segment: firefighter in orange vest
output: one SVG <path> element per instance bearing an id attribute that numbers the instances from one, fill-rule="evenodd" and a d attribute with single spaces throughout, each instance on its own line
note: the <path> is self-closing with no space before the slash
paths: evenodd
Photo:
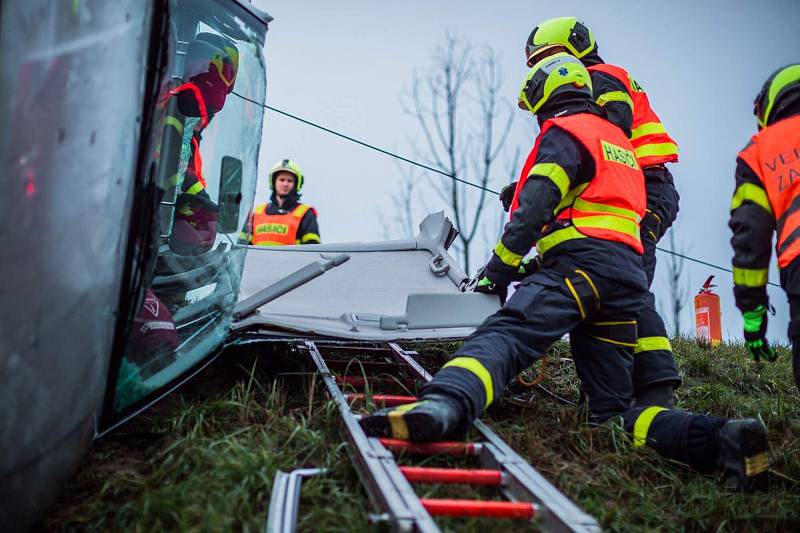
<path id="1" fill-rule="evenodd" d="M 624 68 L 604 63 L 598 54 L 598 46 L 589 28 L 573 17 L 562 17 L 544 21 L 533 30 L 526 43 L 525 53 L 529 66 L 552 54 L 566 52 L 581 60 L 590 73 L 593 87 L 593 98 L 608 120 L 620 127 L 630 139 L 637 161 L 645 176 L 647 207 L 641 223 L 641 239 L 644 249 L 643 260 L 648 286 L 652 285 L 656 264 L 656 245 L 677 217 L 679 197 L 674 185 L 672 176 L 665 164 L 678 162 L 678 148 L 651 107 L 646 92 Z M 639 318 L 639 337 L 635 351 L 633 376 L 634 384 L 634 405 L 659 405 L 670 408 L 674 405 L 673 390 L 681 383 L 664 323 L 655 308 L 654 294 L 648 290 Z"/>
<path id="2" fill-rule="evenodd" d="M 729 420 L 656 406 L 631 408 L 633 351 L 637 341 L 636 322 L 648 286 L 641 259 L 640 223 L 646 207 L 644 179 L 629 140 L 620 129 L 602 117 L 602 110 L 593 102 L 590 75 L 578 59 L 563 53 L 542 60 L 530 70 L 520 95 L 520 106 L 535 113 L 542 127 L 515 192 L 511 218 L 475 290 L 500 294 L 517 276 L 519 267 L 535 242 L 541 258 L 541 270 L 526 277 L 502 308 L 484 322 L 421 391 L 418 403 L 383 409 L 359 421 L 369 435 L 431 442 L 464 433 L 470 423 L 503 394 L 506 384 L 545 353 L 548 347 L 567 333 L 590 420 L 600 422 L 620 416 L 637 446 L 650 445 L 665 455 L 704 470 L 723 468 L 738 487 L 751 489 L 763 486 L 767 465 L 767 430 L 757 419 Z"/>
<path id="3" fill-rule="evenodd" d="M 800 388 L 800 258 L 800 186 L 800 64 L 792 64 L 776 71 L 764 84 L 755 101 L 755 110 L 759 131 L 738 155 L 736 171 L 736 188 L 732 199 L 730 225 L 732 230 L 734 294 L 737 306 L 743 314 L 745 343 L 750 356 L 755 359 L 773 361 L 777 355 L 766 340 L 768 300 L 766 289 L 773 231 L 777 233 L 776 249 L 781 285 L 788 295 L 790 310 L 790 321 L 788 335 L 793 344 L 793 360 L 795 381 Z"/>
<path id="4" fill-rule="evenodd" d="M 301 169 L 295 162 L 289 159 L 284 159 L 273 166 L 269 175 L 269 182 L 272 193 L 270 203 L 257 205 L 250 223 L 249 244 L 261 246 L 272 246 L 302 244 L 320 244 L 320 238 L 316 211 L 313 207 L 299 202 L 304 179 Z"/>

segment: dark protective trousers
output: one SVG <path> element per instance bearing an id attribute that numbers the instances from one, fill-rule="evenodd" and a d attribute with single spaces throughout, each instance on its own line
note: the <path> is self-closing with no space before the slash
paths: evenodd
<path id="1" fill-rule="evenodd" d="M 681 382 L 676 366 L 664 323 L 655 308 L 655 299 L 652 292 L 648 290 L 639 316 L 637 345 L 634 351 L 633 374 L 633 383 L 635 403 L 641 405 L 648 403 L 646 399 L 649 387 L 666 385 L 679 386 Z M 648 178 L 646 182 L 647 202 L 647 211 L 641 225 L 641 237 L 644 248 L 643 263 L 649 287 L 653 282 L 656 265 L 656 245 L 677 217 L 679 197 L 668 170 L 659 166 L 658 172 Z M 650 173 L 649 169 L 645 169 L 646 176 Z"/>
<path id="2" fill-rule="evenodd" d="M 550 345 L 568 333 L 583 397 L 592 421 L 603 422 L 615 416 L 622 416 L 624 427 L 634 435 L 634 444 L 650 444 L 669 457 L 686 462 L 698 468 L 710 468 L 718 451 L 717 429 L 723 423 L 722 419 L 654 406 L 630 408 L 633 392 L 633 348 L 636 344 L 635 323 L 644 299 L 643 291 L 584 270 L 560 271 L 546 266 L 542 271 L 526 278 L 501 310 L 486 319 L 436 375 L 422 390 L 422 396 L 432 393 L 445 394 L 456 399 L 464 410 L 467 422 L 479 417 L 485 408 L 500 397 L 508 384 L 523 370 L 542 356 Z"/>

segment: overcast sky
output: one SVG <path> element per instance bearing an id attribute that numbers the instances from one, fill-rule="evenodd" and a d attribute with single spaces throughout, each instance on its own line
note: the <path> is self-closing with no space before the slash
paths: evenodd
<path id="1" fill-rule="evenodd" d="M 723 266 L 730 266 L 730 233 L 727 224 L 736 154 L 756 130 L 751 104 L 765 78 L 779 66 L 798 60 L 797 24 L 800 19 L 800 1 L 553 2 L 513 1 L 502 2 L 411 0 L 400 2 L 355 0 L 325 1 L 255 0 L 273 16 L 266 44 L 268 104 L 385 148 L 411 156 L 408 139 L 420 138 L 419 126 L 401 110 L 400 94 L 409 88 L 414 71 L 424 72 L 431 63 L 431 52 L 449 30 L 456 31 L 475 47 L 492 46 L 500 55 L 504 97 L 513 106 L 526 71 L 522 51 L 527 36 L 538 21 L 557 16 L 578 16 L 592 29 L 604 60 L 627 68 L 648 93 L 651 103 L 680 147 L 680 163 L 671 166 L 682 201 L 675 236 L 688 254 Z M 275 161 L 287 157 L 296 160 L 305 173 L 304 201 L 318 208 L 323 242 L 383 240 L 386 232 L 384 221 L 397 211 L 393 198 L 400 176 L 395 160 L 267 110 L 260 161 L 262 176 L 257 192 L 259 203 L 269 197 L 265 173 Z M 716 274 L 723 305 L 723 328 L 728 336 L 740 336 L 740 318 L 733 304 L 730 274 L 688 263 L 684 271 L 691 298 L 708 275 Z M 771 298 L 779 313 L 771 320 L 770 337 L 786 338 L 787 306 L 782 290 L 770 288 Z M 520 110 L 509 143 L 528 151 L 533 142 L 530 125 Z M 654 288 L 658 302 L 668 311 L 665 255 L 660 253 Z M 492 186 L 496 189 L 517 178 L 518 168 L 509 176 L 502 163 L 495 169 Z M 692 301 L 687 302 L 681 321 L 684 331 L 694 331 Z M 425 198 L 431 209 L 445 209 L 434 193 Z M 774 262 L 770 281 L 779 281 Z M 490 209 L 500 210 L 499 202 L 491 200 Z M 499 211 L 485 221 L 493 224 Z"/>

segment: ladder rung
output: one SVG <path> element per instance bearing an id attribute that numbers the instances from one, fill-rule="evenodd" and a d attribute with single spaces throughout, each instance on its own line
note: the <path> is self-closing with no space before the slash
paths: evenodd
<path id="1" fill-rule="evenodd" d="M 422 483 L 453 483 L 483 485 L 501 485 L 503 481 L 502 471 L 498 470 L 480 469 L 462 469 L 401 466 L 400 469 L 408 481 Z"/>
<path id="2" fill-rule="evenodd" d="M 413 396 L 395 395 L 383 395 L 375 394 L 370 397 L 374 403 L 380 403 L 386 406 L 393 406 L 409 404 L 417 401 L 417 398 Z M 347 401 L 364 401 L 366 397 L 364 394 L 358 393 L 345 394 Z"/>
<path id="3" fill-rule="evenodd" d="M 480 454 L 482 449 L 482 443 L 470 442 L 454 442 L 446 441 L 426 443 L 419 443 L 405 440 L 388 438 L 380 438 L 379 441 L 385 446 L 393 451 L 403 452 L 416 455 L 432 455 L 441 454 L 455 456 L 476 456 Z"/>
<path id="4" fill-rule="evenodd" d="M 500 518 L 527 519 L 529 520 L 533 518 L 537 509 L 535 504 L 524 502 L 448 499 L 426 499 L 422 498 L 421 502 L 430 515 L 435 516 L 487 517 Z"/>

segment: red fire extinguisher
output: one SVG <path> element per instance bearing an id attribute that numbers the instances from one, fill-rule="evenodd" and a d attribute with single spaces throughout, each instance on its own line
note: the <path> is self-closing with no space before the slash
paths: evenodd
<path id="1" fill-rule="evenodd" d="M 714 276 L 712 275 L 705 282 L 699 292 L 694 298 L 696 329 L 696 335 L 698 339 L 703 339 L 715 346 L 722 341 L 721 324 L 721 309 L 719 296 L 711 290 Z"/>

